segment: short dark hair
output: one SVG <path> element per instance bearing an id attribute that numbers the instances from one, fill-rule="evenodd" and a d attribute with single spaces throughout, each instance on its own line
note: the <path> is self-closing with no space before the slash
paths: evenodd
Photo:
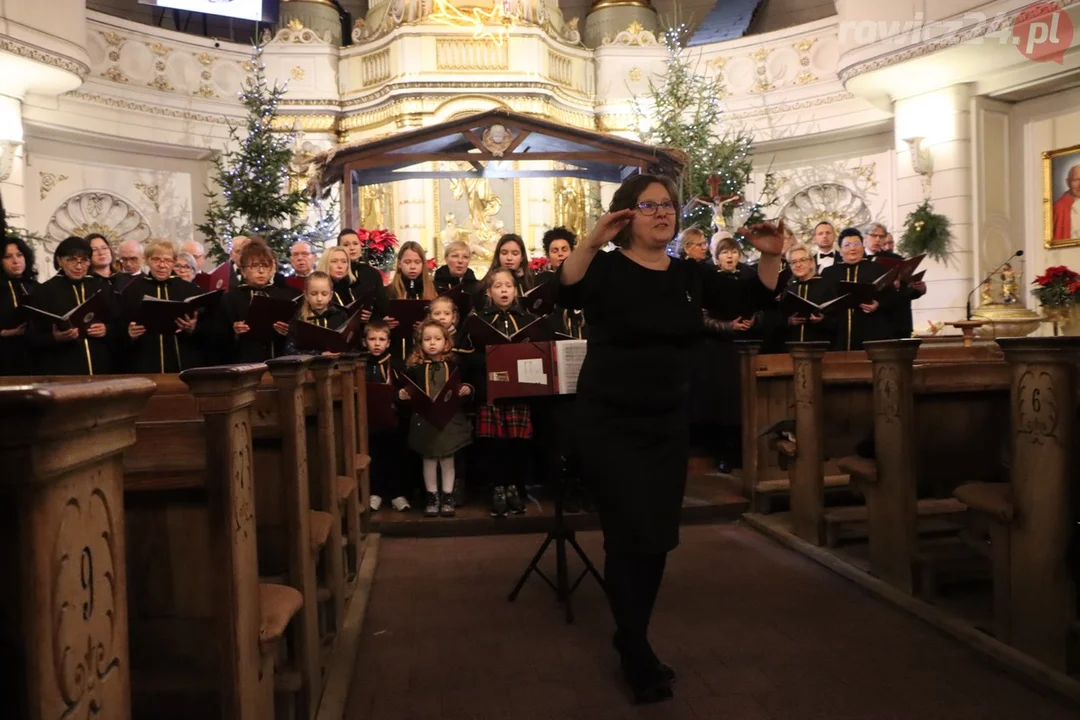
<path id="1" fill-rule="evenodd" d="M 348 235 L 359 235 L 355 230 L 347 228 L 343 228 L 339 233 L 337 238 L 339 242 L 344 237 Z"/>
<path id="2" fill-rule="evenodd" d="M 856 227 L 849 227 L 842 230 L 839 234 L 837 240 L 838 243 L 842 244 L 844 239 L 850 237 L 857 237 L 861 242 L 863 239 L 863 235 Z"/>
<path id="3" fill-rule="evenodd" d="M 549 254 L 551 244 L 556 240 L 566 240 L 571 250 L 575 249 L 576 243 L 576 234 L 565 227 L 560 226 L 551 229 L 544 233 L 542 237 L 542 245 L 545 255 Z"/>
<path id="4" fill-rule="evenodd" d="M 673 180 L 665 176 L 646 174 L 639 174 L 626 179 L 615 192 L 609 206 L 609 212 L 614 212 L 629 209 L 636 207 L 640 196 L 651 184 L 660 184 L 666 189 L 675 206 L 673 236 L 679 233 L 681 209 L 677 188 Z M 614 239 L 614 244 L 620 247 L 627 247 L 630 242 L 632 230 L 632 223 L 627 223 Z"/>
<path id="5" fill-rule="evenodd" d="M 25 263 L 25 269 L 22 277 L 25 279 L 36 279 L 37 275 L 37 269 L 35 265 L 35 252 L 22 238 L 11 235 L 3 236 L 3 242 L 0 246 L 0 256 L 6 254 L 8 245 L 14 245 L 24 257 Z"/>

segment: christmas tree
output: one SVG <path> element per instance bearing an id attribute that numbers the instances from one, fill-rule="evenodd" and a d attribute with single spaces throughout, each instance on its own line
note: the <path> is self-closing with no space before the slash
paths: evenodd
<path id="1" fill-rule="evenodd" d="M 222 261 L 227 255 L 232 238 L 239 235 L 256 235 L 263 238 L 279 258 L 288 257 L 290 245 L 299 240 L 307 240 L 321 247 L 321 237 L 336 235 L 331 231 L 335 223 L 331 206 L 323 209 L 313 228 L 305 222 L 308 198 L 300 188 L 289 188 L 290 165 L 294 157 L 295 138 L 292 134 L 276 132 L 272 129 L 273 121 L 287 88 L 283 85 L 268 85 L 262 60 L 263 46 L 255 45 L 252 56 L 250 73 L 239 96 L 248 112 L 245 135 L 241 138 L 241 127 L 230 123 L 228 148 L 214 159 L 214 183 L 220 192 L 207 189 L 208 207 L 205 222 L 199 225 L 212 255 Z"/>
<path id="2" fill-rule="evenodd" d="M 642 141 L 658 146 L 679 149 L 687 155 L 687 165 L 682 177 L 676 178 L 684 207 L 695 197 L 710 202 L 715 198 L 708 184 L 711 176 L 718 177 L 717 195 L 722 198 L 741 196 L 751 177 L 753 137 L 743 129 L 722 129 L 722 101 L 727 92 L 720 74 L 709 76 L 699 72 L 699 59 L 690 58 L 685 49 L 686 25 L 680 23 L 663 33 L 662 41 L 668 52 L 665 75 L 656 82 L 650 79 L 648 95 L 634 102 L 634 114 Z M 683 227 L 697 227 L 710 234 L 713 226 L 713 210 L 709 205 L 697 204 L 684 210 Z M 760 221 L 760 211 L 755 203 L 739 212 L 742 222 Z M 725 217 L 730 221 L 736 202 L 724 206 Z"/>

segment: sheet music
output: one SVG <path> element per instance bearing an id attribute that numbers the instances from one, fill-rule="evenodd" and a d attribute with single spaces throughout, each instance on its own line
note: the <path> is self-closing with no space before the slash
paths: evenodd
<path id="1" fill-rule="evenodd" d="M 543 367 L 543 360 L 539 359 L 522 359 L 517 361 L 517 374 L 519 383 L 546 385 L 548 380 Z"/>
<path id="2" fill-rule="evenodd" d="M 582 364 L 587 352 L 587 340 L 565 340 L 555 342 L 557 386 L 559 394 L 577 394 L 577 384 Z"/>

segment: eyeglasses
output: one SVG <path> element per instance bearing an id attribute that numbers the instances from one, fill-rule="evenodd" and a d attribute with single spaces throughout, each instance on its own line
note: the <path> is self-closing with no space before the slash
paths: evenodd
<path id="1" fill-rule="evenodd" d="M 846 242 L 841 244 L 841 250 L 845 249 L 854 248 L 861 248 L 864 244 L 860 241 L 853 241 L 851 242 Z"/>
<path id="2" fill-rule="evenodd" d="M 78 256 L 67 256 L 61 258 L 60 257 L 61 261 L 69 263 L 75 266 L 88 265 L 90 264 L 90 260 L 88 257 Z"/>
<path id="3" fill-rule="evenodd" d="M 870 237 L 881 238 L 883 238 L 887 237 L 887 234 L 883 233 L 874 232 L 869 234 Z"/>
<path id="4" fill-rule="evenodd" d="M 807 258 L 802 258 L 800 259 L 792 260 L 788 263 L 793 266 L 799 265 L 810 264 L 811 260 Z"/>
<path id="5" fill-rule="evenodd" d="M 242 269 L 248 270 L 263 271 L 268 271 L 272 269 L 272 265 L 262 264 L 251 264 L 242 266 Z"/>
<path id="6" fill-rule="evenodd" d="M 645 201 L 637 204 L 635 208 L 645 216 L 652 216 L 656 214 L 658 210 L 662 208 L 669 213 L 675 213 L 676 207 L 674 203 L 670 201 L 666 201 L 662 203 L 658 203 L 653 201 Z"/>
<path id="7" fill-rule="evenodd" d="M 173 264 L 176 262 L 175 259 L 167 257 L 151 257 L 149 262 L 156 265 L 164 265 Z"/>
<path id="8" fill-rule="evenodd" d="M 174 267 L 175 271 L 180 272 L 186 272 L 193 271 L 192 267 L 186 264 L 176 264 Z"/>

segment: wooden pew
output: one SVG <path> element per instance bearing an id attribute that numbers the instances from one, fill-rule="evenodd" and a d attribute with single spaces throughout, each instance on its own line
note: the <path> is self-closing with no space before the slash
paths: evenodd
<path id="1" fill-rule="evenodd" d="M 1046 338 L 1012 338 L 999 340 L 1009 366 L 1011 472 L 1008 484 L 973 483 L 956 488 L 956 496 L 986 518 L 991 528 L 990 543 L 994 569 L 995 633 L 999 639 L 1056 670 L 1070 674 L 1080 669 L 1080 639 L 1077 635 L 1078 601 L 1075 567 L 1070 568 L 1068 554 L 1079 517 L 1080 484 L 1077 480 L 1078 449 L 1077 401 L 1080 337 L 1050 337 Z"/>
<path id="2" fill-rule="evenodd" d="M 988 479 L 1001 471 L 1000 455 L 989 449 L 999 448 L 1005 436 L 1003 415 L 1007 398 L 1007 366 L 1001 361 L 915 365 L 920 342 L 917 338 L 866 343 L 866 350 L 873 364 L 873 388 L 875 460 L 855 457 L 840 459 L 839 466 L 850 474 L 865 497 L 871 573 L 908 593 L 932 591 L 936 574 L 945 565 L 959 571 L 967 567 L 975 577 L 985 572 L 966 545 L 958 541 L 947 541 L 935 546 L 920 542 L 917 523 L 921 517 L 948 516 L 957 521 L 966 508 L 950 496 L 955 487 L 973 478 Z"/>
<path id="3" fill-rule="evenodd" d="M 5 671 L 4 715 L 18 720 L 36 718 L 92 717 L 107 720 L 130 719 L 130 673 L 125 555 L 126 532 L 123 513 L 121 451 L 135 441 L 135 420 L 155 387 L 148 379 L 102 380 L 80 385 L 41 385 L 0 388 L 0 505 L 4 518 L 0 525 L 0 568 L 11 583 L 0 611 Z"/>
<path id="4" fill-rule="evenodd" d="M 366 353 L 357 355 L 354 370 L 355 407 L 357 436 L 357 455 L 356 470 L 358 474 L 359 491 L 358 496 L 360 507 L 360 532 L 363 538 L 371 533 L 370 487 L 371 475 L 371 456 L 369 442 L 369 423 L 368 419 L 366 370 L 368 357 Z"/>
<path id="5" fill-rule="evenodd" d="M 361 475 L 358 445 L 359 436 L 355 386 L 357 358 L 354 354 L 344 354 L 336 359 L 334 382 L 335 387 L 334 400 L 335 434 L 337 441 L 337 468 L 340 488 L 339 497 L 342 502 L 345 519 L 346 535 L 345 542 L 347 575 L 355 576 L 362 558 L 362 538 L 360 524 L 360 483 Z"/>
<path id="6" fill-rule="evenodd" d="M 786 472 L 781 469 L 775 448 L 768 438 L 759 437 L 763 430 L 781 420 L 793 418 L 795 405 L 794 360 L 789 354 L 761 355 L 758 341 L 736 342 L 739 349 L 742 390 L 742 427 L 743 467 L 728 480 L 733 484 L 732 490 L 752 500 L 756 512 L 770 512 L 773 500 L 788 495 L 790 482 Z M 830 425 L 830 433 L 825 437 L 823 450 L 826 460 L 824 484 L 827 491 L 845 491 L 849 475 L 840 471 L 832 460 L 848 453 L 864 428 L 851 422 L 852 417 L 867 417 L 871 411 L 870 396 L 863 390 L 872 380 L 870 359 L 864 351 L 852 352 L 826 352 L 822 365 L 822 381 L 828 386 L 836 388 L 835 399 L 825 397 L 824 421 Z M 917 357 L 919 363 L 945 364 L 989 362 L 1002 359 L 1001 351 L 994 343 L 978 344 L 968 349 L 957 343 L 936 341 L 921 344 Z M 844 397 L 843 385 L 851 385 L 854 389 L 848 399 Z"/>
<path id="7" fill-rule="evenodd" d="M 128 556 L 132 580 L 132 654 L 137 674 L 133 683 L 136 717 L 173 717 L 274 718 L 274 672 L 279 640 L 293 615 L 301 609 L 304 597 L 295 588 L 259 582 L 253 460 L 252 409 L 265 365 L 202 368 L 182 373 L 180 379 L 188 386 L 203 419 L 140 422 L 137 443 L 124 462 L 131 479 L 127 494 L 132 540 Z M 156 473 L 164 474 L 165 486 L 153 484 Z"/>

